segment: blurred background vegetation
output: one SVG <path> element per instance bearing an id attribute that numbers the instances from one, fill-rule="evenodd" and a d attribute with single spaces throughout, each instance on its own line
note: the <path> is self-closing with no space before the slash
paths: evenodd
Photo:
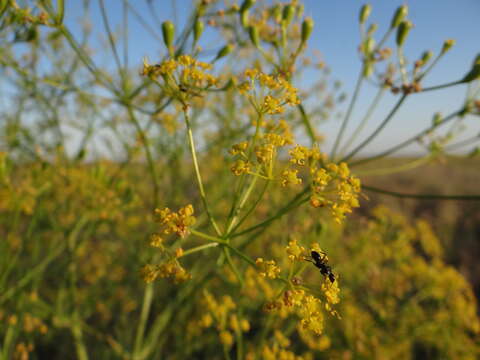
<path id="1" fill-rule="evenodd" d="M 480 61 L 471 59 L 459 79 L 441 79 L 440 87 L 465 86 L 467 93 L 442 116 L 432 107 L 430 119 L 420 119 L 422 127 L 403 137 L 384 140 L 388 147 L 360 156 L 360 152 L 376 138 L 387 123 L 394 129 L 403 127 L 388 115 L 407 99 L 432 90 L 421 82 L 430 70 L 454 46 L 451 40 L 439 45 L 436 54 L 422 53 L 405 59 L 401 28 L 408 27 L 406 7 L 401 7 L 377 34 L 367 6 L 360 8 L 359 79 L 379 91 L 370 98 L 373 107 L 384 92 L 398 102 L 384 108 L 386 116 L 373 116 L 369 106 L 354 109 L 355 93 L 347 95 L 322 58 L 306 45 L 304 26 L 309 3 L 260 1 L 192 1 L 180 9 L 179 2 L 141 1 L 99 1 L 0 0 L 0 90 L 2 94 L 0 144 L 0 359 L 365 359 L 476 359 L 480 355 L 478 318 L 480 234 L 478 135 Z M 234 179 L 229 148 L 251 136 L 256 113 L 239 93 L 236 78 L 247 68 L 261 68 L 265 73 L 280 74 L 297 86 L 302 104 L 281 114 L 300 144 L 319 146 L 335 162 L 346 161 L 364 185 L 358 209 L 339 225 L 326 210 L 287 206 L 302 192 L 267 182 L 244 222 L 232 239 L 231 246 L 254 258 L 274 259 L 282 269 L 290 266 L 284 248 L 294 239 L 307 248 L 316 242 L 326 252 L 340 288 L 339 317 L 324 313 L 322 334 L 312 334 L 299 325 L 299 313 L 267 313 L 264 306 L 275 297 L 279 286 L 255 275 L 255 270 L 232 252 L 234 266 L 228 267 L 217 247 L 191 253 L 180 260 L 192 279 L 178 285 L 163 279 L 146 285 L 139 274 L 143 265 L 159 260 L 158 250 L 149 246 L 150 235 L 159 231 L 152 210 L 168 206 L 175 210 L 192 202 L 199 231 L 211 231 L 195 179 L 182 106 L 153 79 L 142 75 L 142 54 L 135 54 L 135 41 L 153 44 L 149 62 L 155 65 L 187 53 L 214 66 L 212 71 L 219 79 L 219 87 L 192 96 L 190 114 L 205 191 L 214 217 L 222 219 L 230 210 Z M 324 277 L 307 261 L 301 282 L 321 299 Z M 168 239 L 172 250 L 202 246 L 202 239 L 192 236 L 178 240 Z M 363 135 L 355 136 L 360 121 L 348 124 L 352 112 L 357 120 L 372 118 Z M 177 29 L 170 44 L 163 21 L 171 18 Z M 420 150 L 413 156 L 397 155 L 414 143 Z M 323 133 L 323 127 L 334 122 L 336 133 Z M 278 164 L 288 163 L 287 152 L 279 154 Z M 244 283 L 231 270 L 240 269 Z"/>

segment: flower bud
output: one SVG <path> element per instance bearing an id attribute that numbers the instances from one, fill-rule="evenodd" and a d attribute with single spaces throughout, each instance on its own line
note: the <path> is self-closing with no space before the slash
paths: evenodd
<path id="1" fill-rule="evenodd" d="M 368 61 L 364 63 L 363 70 L 363 77 L 368 78 L 373 74 L 374 66 L 373 62 L 369 61 Z"/>
<path id="2" fill-rule="evenodd" d="M 309 39 L 313 30 L 314 25 L 314 21 L 310 17 L 306 17 L 302 24 L 301 37 L 301 42 L 304 43 Z"/>
<path id="3" fill-rule="evenodd" d="M 165 44 L 168 49 L 172 49 L 175 33 L 175 27 L 173 23 L 169 21 L 166 21 L 162 23 L 162 29 L 163 39 Z"/>
<path id="4" fill-rule="evenodd" d="M 402 21 L 398 27 L 397 32 L 396 42 L 398 47 L 402 47 L 407 37 L 410 30 L 413 26 L 411 22 L 407 20 L 408 21 Z"/>
<path id="5" fill-rule="evenodd" d="M 367 31 L 367 35 L 368 37 L 372 36 L 377 29 L 378 29 L 378 24 L 374 23 L 372 23 L 369 27 Z"/>
<path id="6" fill-rule="evenodd" d="M 366 56 L 367 56 L 373 52 L 375 45 L 375 41 L 373 38 L 369 37 L 363 43 L 361 49 L 362 53 Z"/>
<path id="7" fill-rule="evenodd" d="M 433 55 L 433 52 L 431 51 L 425 51 L 422 56 L 421 59 L 423 65 L 427 64 L 429 62 Z"/>
<path id="8" fill-rule="evenodd" d="M 289 4 L 290 5 L 287 5 L 283 8 L 282 19 L 284 22 L 286 26 L 288 26 L 292 20 L 295 14 L 295 8 L 293 5 Z"/>
<path id="9" fill-rule="evenodd" d="M 240 12 L 242 13 L 248 10 L 255 4 L 256 0 L 244 0 L 240 8 Z"/>
<path id="10" fill-rule="evenodd" d="M 194 35 L 194 42 L 196 43 L 198 41 L 204 30 L 204 24 L 201 20 L 197 19 L 195 22 L 193 31 Z"/>
<path id="11" fill-rule="evenodd" d="M 447 39 L 449 40 L 445 40 L 445 41 L 442 48 L 441 53 L 443 54 L 450 50 L 453 45 L 455 45 L 455 42 L 457 42 L 453 39 Z"/>
<path id="12" fill-rule="evenodd" d="M 249 36 L 251 41 L 256 48 L 259 48 L 259 43 L 260 45 L 259 39 L 259 35 L 258 28 L 255 26 L 249 26 L 248 29 Z"/>
<path id="13" fill-rule="evenodd" d="M 246 28 L 248 25 L 249 21 L 249 12 L 247 11 L 242 11 L 244 12 L 240 12 L 240 21 L 243 27 Z"/>
<path id="14" fill-rule="evenodd" d="M 219 51 L 214 61 L 216 61 L 221 58 L 226 56 L 227 55 L 232 52 L 233 48 L 233 45 L 231 44 L 227 44 L 221 49 Z"/>
<path id="15" fill-rule="evenodd" d="M 282 8 L 280 4 L 278 4 L 274 6 L 272 10 L 272 17 L 276 23 L 280 23 L 282 18 Z"/>
<path id="16" fill-rule="evenodd" d="M 302 17 L 302 16 L 304 12 L 304 5 L 302 4 L 298 4 L 296 8 L 296 11 L 297 15 L 299 18 Z"/>
<path id="17" fill-rule="evenodd" d="M 462 82 L 470 82 L 480 78 L 480 54 L 478 54 L 475 59 L 471 69 L 464 77 L 461 81 Z"/>
<path id="18" fill-rule="evenodd" d="M 408 7 L 405 5 L 403 5 L 398 8 L 397 9 L 392 19 L 391 26 L 392 29 L 398 27 L 403 21 L 407 15 L 408 13 Z"/>
<path id="19" fill-rule="evenodd" d="M 364 24 L 370 15 L 371 13 L 371 6 L 370 4 L 367 4 L 363 5 L 360 11 L 359 20 L 360 24 Z"/>
<path id="20" fill-rule="evenodd" d="M 442 121 L 442 117 L 441 113 L 438 112 L 434 114 L 432 121 L 432 125 L 435 126 L 439 126 Z"/>

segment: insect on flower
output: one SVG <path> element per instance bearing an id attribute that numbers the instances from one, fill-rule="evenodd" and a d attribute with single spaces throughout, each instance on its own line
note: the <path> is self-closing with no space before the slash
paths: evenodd
<path id="1" fill-rule="evenodd" d="M 316 267 L 320 269 L 320 273 L 326 277 L 333 283 L 335 280 L 335 276 L 333 272 L 332 273 L 332 268 L 327 264 L 328 262 L 326 254 L 323 252 L 311 251 L 311 256 L 313 260 L 314 261 L 307 259 L 305 260 L 312 262 Z"/>

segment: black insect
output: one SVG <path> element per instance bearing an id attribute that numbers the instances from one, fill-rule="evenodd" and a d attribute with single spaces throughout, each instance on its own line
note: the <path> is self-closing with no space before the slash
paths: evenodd
<path id="1" fill-rule="evenodd" d="M 335 276 L 333 272 L 332 273 L 332 268 L 327 264 L 328 262 L 326 254 L 322 252 L 312 251 L 311 252 L 311 256 L 313 260 L 314 261 L 311 261 L 316 267 L 320 269 L 320 273 L 326 277 L 333 283 L 335 280 Z"/>

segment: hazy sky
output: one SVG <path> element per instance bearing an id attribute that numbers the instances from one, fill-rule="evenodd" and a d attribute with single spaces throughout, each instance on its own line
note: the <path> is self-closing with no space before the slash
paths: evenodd
<path id="1" fill-rule="evenodd" d="M 480 52 L 480 0 L 422 0 L 410 1 L 388 0 L 375 0 L 369 2 L 373 9 L 369 22 L 379 23 L 376 37 L 378 41 L 388 27 L 395 9 L 403 3 L 409 6 L 409 18 L 414 24 L 406 45 L 405 53 L 412 62 L 419 58 L 424 50 L 431 50 L 436 53 L 440 50 L 445 39 L 456 39 L 456 44 L 425 80 L 424 86 L 431 86 L 460 79 L 470 67 L 476 54 Z M 358 20 L 359 9 L 365 2 L 350 0 L 304 0 L 306 16 L 311 16 L 315 23 L 315 29 L 310 42 L 310 48 L 320 50 L 326 62 L 332 70 L 332 76 L 342 82 L 347 93 L 351 95 L 360 67 L 357 49 L 359 41 Z M 454 88 L 411 96 L 397 114 L 394 120 L 379 137 L 380 141 L 374 142 L 363 153 L 371 153 L 401 140 L 430 124 L 433 113 L 439 111 L 445 115 L 461 107 L 466 89 L 465 84 Z M 143 57 L 147 56 L 153 61 L 158 60 L 163 44 L 154 38 L 139 23 L 131 12 L 129 16 L 130 46 L 129 50 L 132 66 L 140 64 Z M 180 28 L 192 8 L 193 0 L 154 0 L 160 22 L 168 19 L 178 21 Z M 364 113 L 375 92 L 371 86 L 367 84 L 351 119 L 352 125 L 356 124 Z M 373 117 L 371 125 L 367 127 L 364 134 L 368 135 L 383 118 L 398 98 L 388 95 Z M 109 18 L 115 30 L 120 30 L 115 26 L 122 18 L 122 0 L 105 0 Z M 80 1 L 67 1 L 67 23 L 74 24 L 81 17 Z M 102 34 L 103 30 L 97 0 L 92 0 L 92 21 L 97 34 Z M 332 135 L 336 133 L 340 124 L 338 120 L 320 129 L 327 135 L 327 146 L 333 142 Z M 150 14 L 145 0 L 129 1 L 135 5 L 135 10 L 142 14 Z M 211 33 L 205 32 L 205 44 L 222 46 Z M 158 25 L 151 16 L 147 16 L 148 23 L 160 34 Z M 469 135 L 480 130 L 479 124 L 470 128 Z M 103 58 L 102 63 L 114 62 L 112 58 Z M 474 122 L 479 123 L 478 118 L 473 118 Z M 411 147 L 409 151 L 414 151 L 416 147 Z"/>

